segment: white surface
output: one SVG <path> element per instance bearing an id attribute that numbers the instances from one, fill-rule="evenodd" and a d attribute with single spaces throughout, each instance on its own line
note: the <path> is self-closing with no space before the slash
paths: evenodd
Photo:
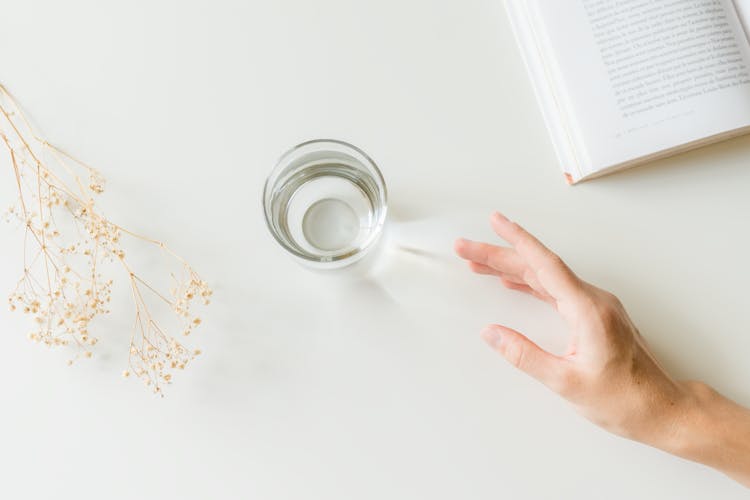
<path id="1" fill-rule="evenodd" d="M 49 352 L 25 339 L 25 317 L 0 313 L 3 336 L 0 488 L 3 498 L 183 498 L 333 499 L 744 498 L 747 492 L 715 472 L 607 434 L 586 423 L 542 387 L 510 368 L 479 341 L 478 331 L 486 322 L 507 322 L 549 346 L 561 344 L 562 325 L 544 305 L 502 290 L 494 281 L 470 275 L 450 251 L 454 236 L 493 239 L 485 218 L 496 207 L 524 223 L 564 256 L 583 276 L 618 293 L 666 365 L 681 377 L 702 378 L 747 405 L 750 345 L 747 294 L 750 198 L 750 137 L 740 139 L 571 188 L 562 179 L 499 0 L 432 2 L 259 1 L 157 2 L 33 1 L 4 4 L 0 46 L 3 62 L 0 78 L 18 97 L 49 139 L 101 168 L 110 183 L 102 205 L 111 217 L 132 228 L 161 238 L 193 262 L 215 288 L 215 298 L 194 341 L 205 351 L 201 360 L 178 378 L 165 399 L 155 399 L 136 382 L 119 377 L 127 356 L 122 343 L 130 306 L 123 292 L 120 312 L 102 325 L 101 356 L 70 369 L 63 353 Z M 343 281 L 305 271 L 279 252 L 264 228 L 260 208 L 261 183 L 280 153 L 300 141 L 317 137 L 341 138 L 362 147 L 379 163 L 389 184 L 392 213 L 388 260 L 373 280 Z M 8 290 L 21 269 L 17 233 L 4 226 L 0 280 Z M 0 183 L 4 195 L 12 186 L 8 170 Z"/>

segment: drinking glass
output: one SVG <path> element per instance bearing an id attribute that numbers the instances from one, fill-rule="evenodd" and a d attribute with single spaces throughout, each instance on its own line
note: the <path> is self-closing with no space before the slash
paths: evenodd
<path id="1" fill-rule="evenodd" d="M 263 203 L 266 223 L 275 240 L 289 253 L 302 263 L 320 269 L 333 269 L 345 267 L 360 260 L 376 246 L 383 231 L 387 213 L 387 190 L 382 174 L 373 160 L 359 148 L 345 142 L 331 139 L 320 139 L 299 144 L 283 155 L 267 179 L 263 195 Z"/>

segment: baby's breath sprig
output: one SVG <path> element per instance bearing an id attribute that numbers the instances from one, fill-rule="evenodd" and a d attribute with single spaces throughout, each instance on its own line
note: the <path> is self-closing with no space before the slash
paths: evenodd
<path id="1" fill-rule="evenodd" d="M 99 172 L 44 140 L 36 133 L 16 102 L 0 83 L 0 140 L 7 150 L 7 157 L 19 198 L 5 213 L 6 221 L 16 221 L 23 229 L 23 273 L 8 298 L 10 311 L 19 310 L 33 318 L 33 327 L 29 335 L 30 340 L 50 346 L 71 346 L 75 352 L 68 365 L 82 358 L 90 358 L 98 340 L 90 328 L 96 318 L 109 312 L 113 280 L 104 275 L 102 268 L 109 262 L 120 263 L 129 283 L 135 308 L 135 319 L 129 347 L 128 367 L 122 375 L 138 377 L 156 393 L 162 393 L 163 385 L 172 383 L 174 371 L 183 369 L 202 351 L 189 349 L 159 325 L 151 308 L 155 304 L 169 308 L 182 324 L 181 334 L 189 335 L 202 321 L 190 308 L 196 301 L 209 304 L 212 291 L 190 265 L 161 242 L 132 232 L 112 222 L 97 211 L 94 198 L 104 191 L 104 179 Z M 121 245 L 122 236 L 134 238 L 160 250 L 176 263 L 180 271 L 171 275 L 173 286 L 167 294 L 161 292 L 132 269 Z"/>

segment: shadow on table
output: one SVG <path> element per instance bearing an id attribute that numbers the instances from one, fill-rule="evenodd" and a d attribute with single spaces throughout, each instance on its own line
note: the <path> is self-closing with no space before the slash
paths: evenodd
<path id="1" fill-rule="evenodd" d="M 639 184 L 644 181 L 689 180 L 697 176 L 710 175 L 713 179 L 717 176 L 735 177 L 737 175 L 746 175 L 748 170 L 747 161 L 750 156 L 750 134 L 703 147 L 651 162 L 583 183 L 580 185 L 592 187 L 594 186 L 625 185 L 635 182 Z"/>

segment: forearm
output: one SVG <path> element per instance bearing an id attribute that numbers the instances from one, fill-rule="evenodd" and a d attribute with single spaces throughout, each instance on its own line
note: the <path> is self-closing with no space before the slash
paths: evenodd
<path id="1" fill-rule="evenodd" d="M 687 395 L 684 409 L 680 409 L 680 416 L 675 423 L 677 432 L 672 436 L 658 446 L 678 456 L 701 463 L 721 471 L 750 488 L 750 410 L 744 408 L 723 396 L 705 384 L 693 382 L 684 383 Z"/>

